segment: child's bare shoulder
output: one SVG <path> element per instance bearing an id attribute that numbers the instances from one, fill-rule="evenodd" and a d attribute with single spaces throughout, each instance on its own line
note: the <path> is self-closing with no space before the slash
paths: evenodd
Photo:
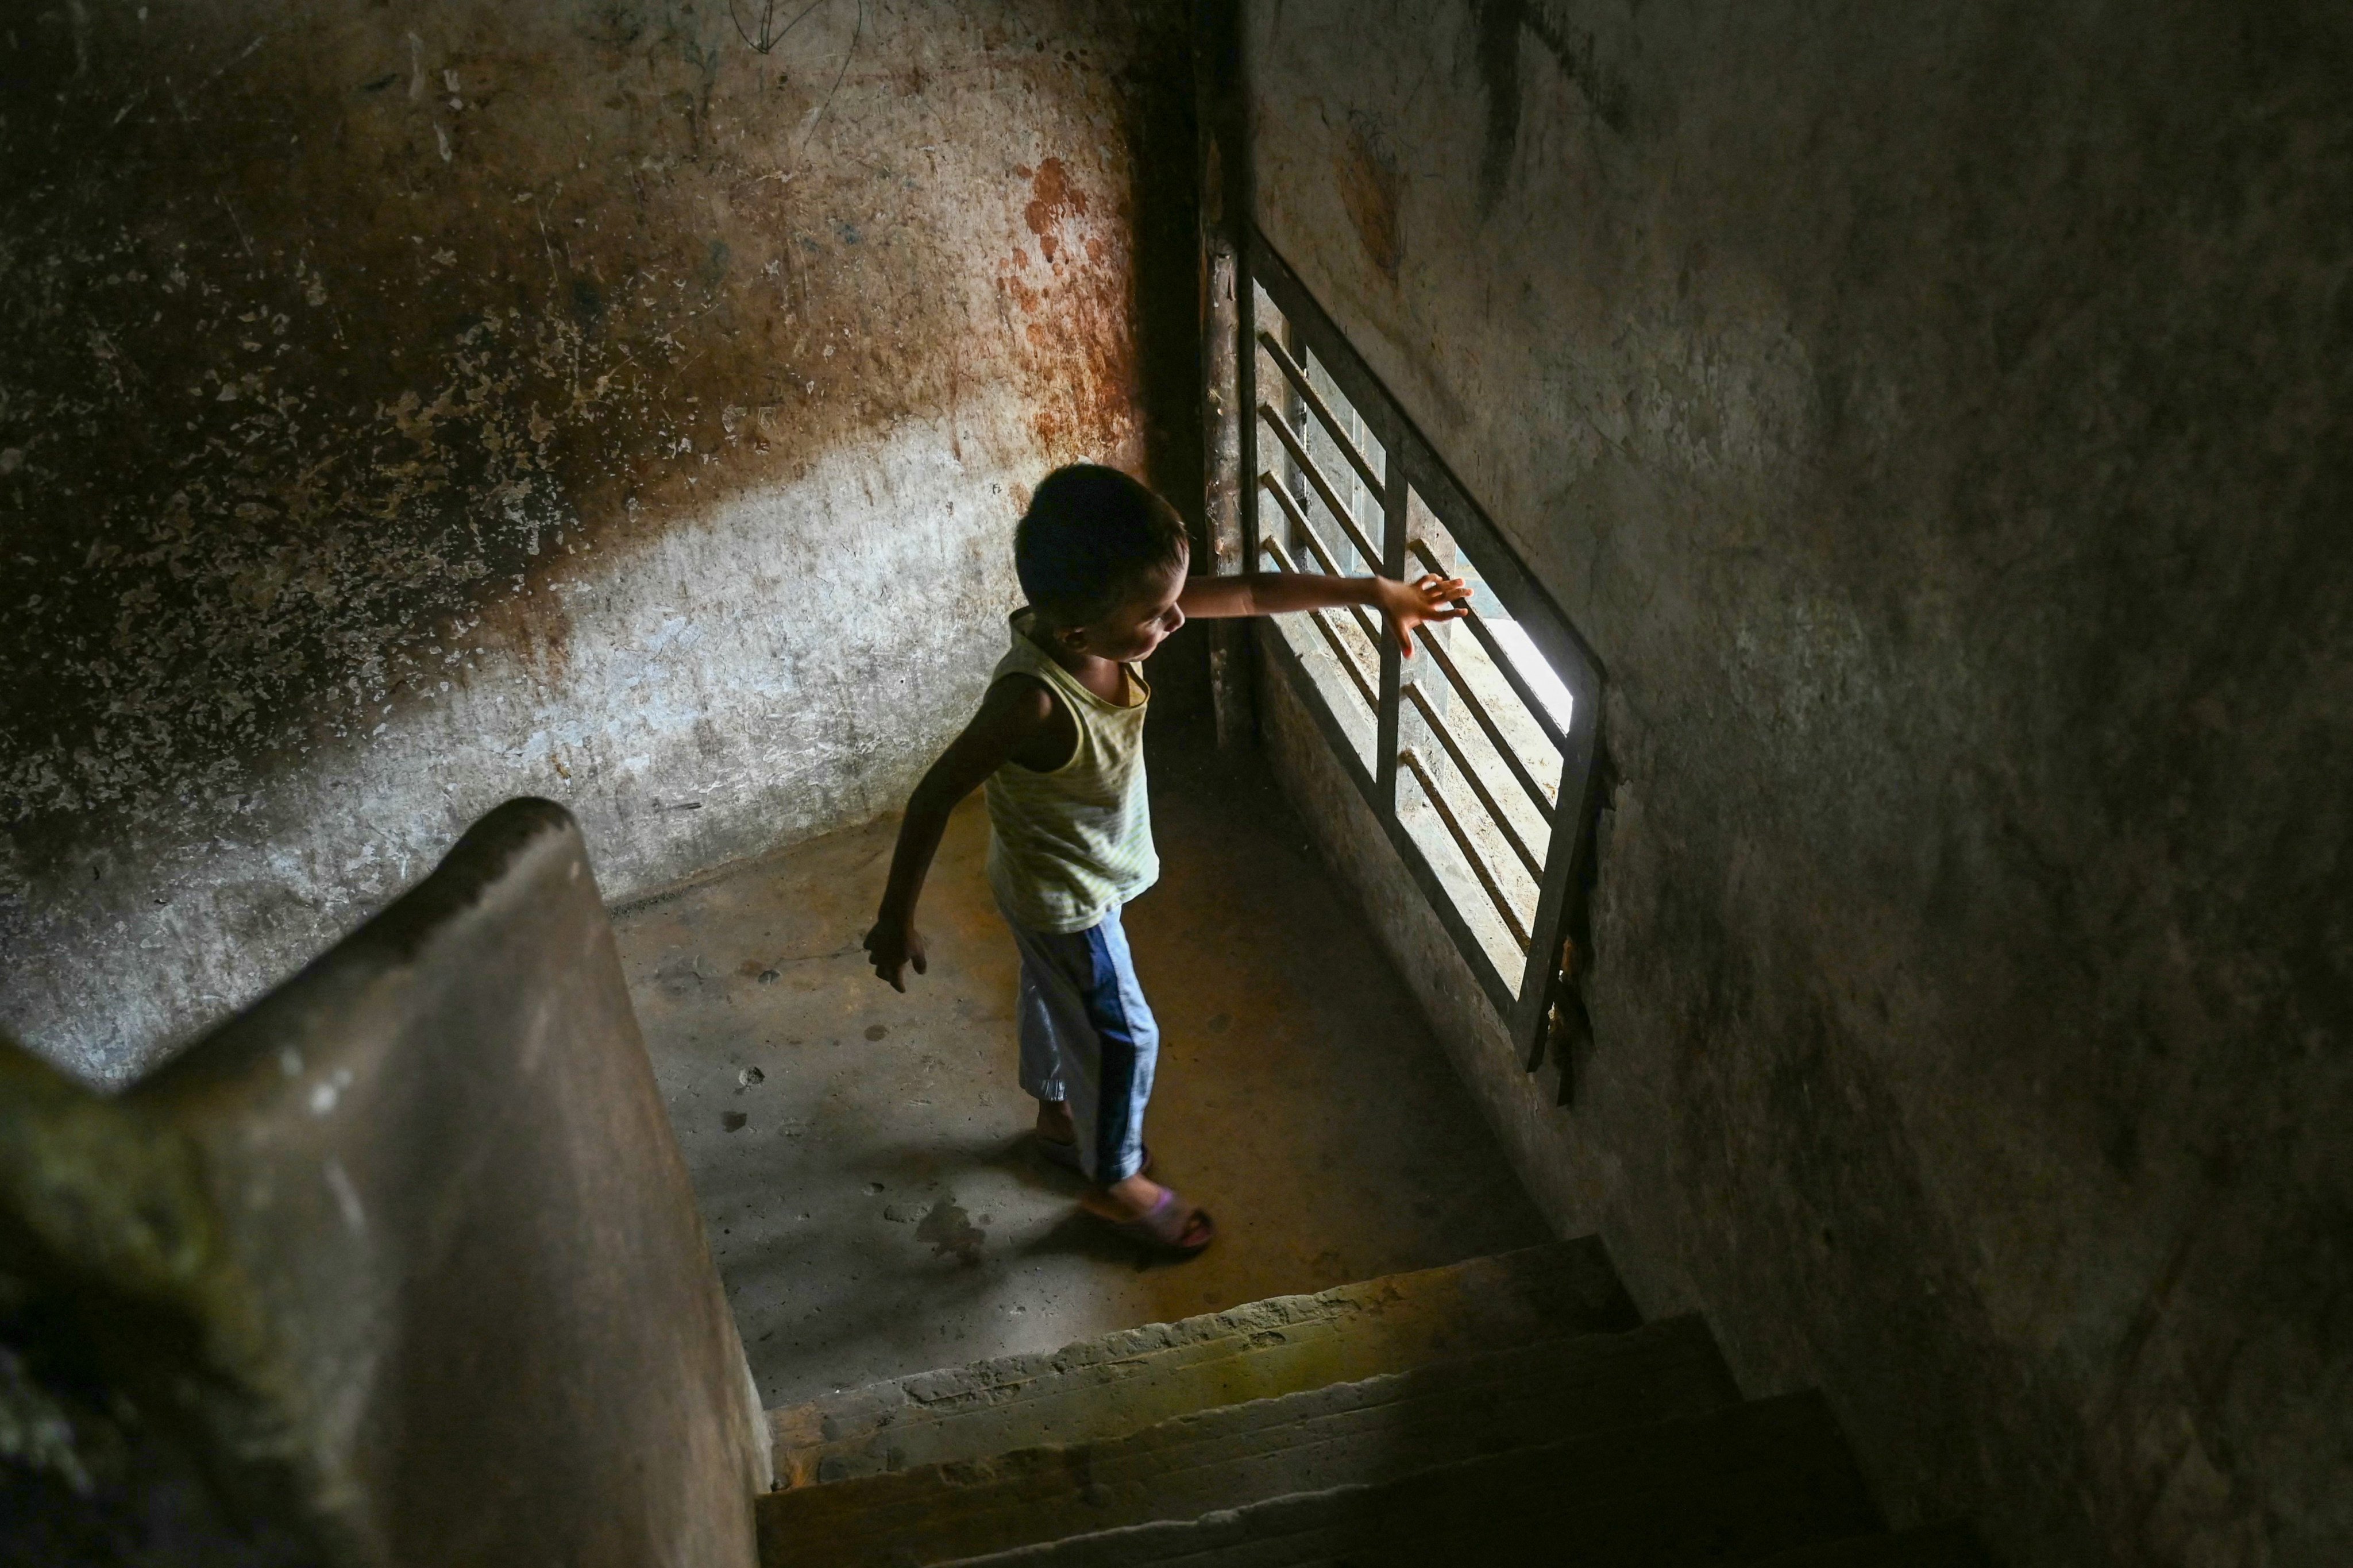
<path id="1" fill-rule="evenodd" d="M 986 726 L 997 733 L 1012 761 L 1036 772 L 1050 772 L 1063 765 L 1076 752 L 1079 739 L 1076 721 L 1059 694 L 1043 679 L 1032 674 L 1012 671 L 994 680 L 984 699 L 974 727 Z"/>
<path id="2" fill-rule="evenodd" d="M 986 692 L 978 713 L 985 718 L 993 714 L 1007 720 L 1025 721 L 1033 728 L 1044 726 L 1062 708 L 1060 699 L 1045 680 L 1030 673 L 1016 671 L 996 678 Z"/>

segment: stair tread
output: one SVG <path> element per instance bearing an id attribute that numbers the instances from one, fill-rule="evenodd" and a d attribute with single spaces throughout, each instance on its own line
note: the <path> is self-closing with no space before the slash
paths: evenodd
<path id="1" fill-rule="evenodd" d="M 1702 1321 L 1685 1317 L 1626 1331 L 1537 1342 L 1300 1392 L 1188 1413 L 1114 1437 L 1021 1450 L 770 1494 L 758 1504 L 771 1567 L 817 1558 L 843 1568 L 951 1561 L 1072 1531 L 1193 1516 L 1296 1493 L 1391 1480 L 1442 1462 L 1736 1405 L 1737 1391 Z"/>
<path id="2" fill-rule="evenodd" d="M 1755 1564 L 1753 1568 L 1985 1568 L 1988 1559 L 1969 1531 L 1957 1526 L 1933 1526 L 1895 1532 L 1853 1536 L 1807 1544 L 1779 1552 Z"/>
<path id="3" fill-rule="evenodd" d="M 1640 1321 L 1598 1240 L 1588 1237 L 1335 1288 L 1317 1294 L 1273 1298 L 1218 1313 L 1115 1331 L 1052 1352 L 1005 1357 L 919 1373 L 770 1411 L 778 1489 L 788 1489 L 997 1453 L 1052 1442 L 1071 1443 L 1113 1436 L 1194 1410 L 1379 1375 L 1456 1353 L 1632 1327 Z M 1096 1393 L 1115 1384 L 1116 1401 Z"/>
<path id="4" fill-rule="evenodd" d="M 1853 1460 L 1819 1394 L 1799 1393 L 1710 1413 L 1448 1464 L 1383 1483 L 1294 1494 L 1197 1517 L 1104 1530 L 936 1564 L 940 1568 L 1299 1568 L 1317 1563 L 1363 1568 L 1447 1562 L 1570 1563 L 1580 1568 L 1690 1568 L 1698 1564 L 1755 1564 L 1803 1543 L 1862 1538 L 1882 1528 Z"/>

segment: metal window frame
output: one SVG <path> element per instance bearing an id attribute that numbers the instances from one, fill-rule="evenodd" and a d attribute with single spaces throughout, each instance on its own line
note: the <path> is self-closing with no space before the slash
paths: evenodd
<path id="1" fill-rule="evenodd" d="M 1409 571 L 1409 489 L 1419 495 L 1573 696 L 1570 723 L 1557 737 L 1562 760 L 1522 977 L 1516 989 L 1505 980 L 1398 812 L 1402 663 L 1395 643 L 1383 635 L 1376 719 L 1376 767 L 1367 768 L 1328 700 L 1286 637 L 1265 635 L 1259 641 L 1308 710 L 1504 1022 L 1529 1072 L 1541 1066 L 1550 1032 L 1548 1021 L 1566 981 L 1564 949 L 1589 847 L 1604 673 L 1600 661 L 1504 540 L 1483 510 L 1255 225 L 1249 226 L 1235 278 L 1241 531 L 1246 571 L 1261 569 L 1260 353 L 1255 290 L 1262 288 L 1381 446 L 1387 469 L 1377 490 L 1383 501 L 1382 571 L 1400 578 Z M 1547 733 L 1558 730 L 1497 648 L 1490 652 Z"/>

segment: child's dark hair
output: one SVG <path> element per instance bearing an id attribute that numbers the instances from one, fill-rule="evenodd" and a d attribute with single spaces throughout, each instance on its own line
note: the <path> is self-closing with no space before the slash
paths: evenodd
<path id="1" fill-rule="evenodd" d="M 1018 577 L 1030 605 L 1050 624 L 1064 627 L 1084 625 L 1109 612 L 1158 573 L 1182 563 L 1188 545 L 1183 522 L 1171 506 L 1138 480 L 1116 469 L 1094 464 L 1074 464 L 1055 470 L 1039 484 L 1015 531 L 1015 557 Z"/>

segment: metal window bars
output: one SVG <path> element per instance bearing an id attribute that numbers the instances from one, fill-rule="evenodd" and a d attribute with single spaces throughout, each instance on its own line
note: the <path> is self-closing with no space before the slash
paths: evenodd
<path id="1" fill-rule="evenodd" d="M 1240 429 L 1243 550 L 1253 569 L 1344 571 L 1351 555 L 1393 577 L 1432 573 L 1472 579 L 1476 590 L 1460 621 L 1419 628 L 1413 674 L 1372 612 L 1319 612 L 1264 632 L 1261 642 L 1308 710 L 1504 1021 L 1530 1070 L 1539 1066 L 1572 955 L 1566 949 L 1590 812 L 1602 673 L 1599 663 L 1397 403 L 1261 235 L 1252 229 L 1237 281 L 1239 406 L 1255 414 Z"/>

